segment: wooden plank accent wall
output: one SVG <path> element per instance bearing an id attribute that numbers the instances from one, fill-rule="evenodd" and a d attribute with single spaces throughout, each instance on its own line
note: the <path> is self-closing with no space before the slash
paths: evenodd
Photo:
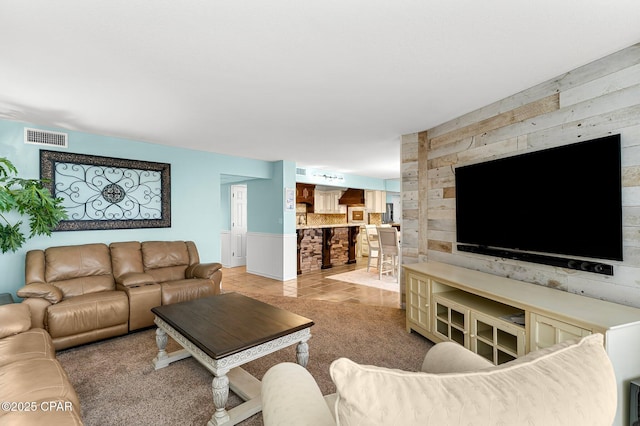
<path id="1" fill-rule="evenodd" d="M 427 258 L 420 258 L 418 252 L 419 240 L 419 202 L 418 179 L 418 155 L 419 141 L 418 134 L 402 135 L 401 142 L 401 180 L 402 224 L 401 228 L 402 254 L 401 258 L 403 263 L 417 263 L 425 260 Z M 406 294 L 403 283 L 401 271 L 400 290 L 401 305 L 405 307 Z"/>
<path id="2" fill-rule="evenodd" d="M 403 264 L 428 260 L 441 261 L 541 285 L 633 306 L 640 307 L 640 44 L 636 44 L 507 98 L 422 132 L 402 136 L 403 184 L 403 229 L 406 221 L 411 238 L 403 239 Z M 610 277 L 549 266 L 460 252 L 456 248 L 455 225 L 455 185 L 454 172 L 456 167 L 619 133 L 622 139 L 624 262 L 605 261 L 614 265 L 614 276 Z"/>

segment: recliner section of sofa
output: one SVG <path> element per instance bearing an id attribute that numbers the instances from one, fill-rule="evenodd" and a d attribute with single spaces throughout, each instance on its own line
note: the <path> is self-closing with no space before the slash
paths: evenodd
<path id="1" fill-rule="evenodd" d="M 18 291 L 18 296 L 23 297 L 34 313 L 31 320 L 36 319 L 34 326 L 46 329 L 52 337 L 56 349 L 62 349 L 128 333 L 128 297 L 124 292 L 116 290 L 112 272 L 110 250 L 105 244 L 83 244 L 85 245 L 52 247 L 42 250 L 31 250 L 26 254 L 25 272 L 26 286 Z"/>
<path id="2" fill-rule="evenodd" d="M 148 242 L 119 242 L 110 244 L 114 277 L 118 289 L 126 292 L 129 297 L 130 309 L 129 329 L 134 330 L 152 325 L 154 317 L 150 309 L 156 306 L 165 305 L 219 294 L 222 275 L 221 263 L 200 263 L 198 252 L 194 243 L 190 241 L 152 241 Z"/>
<path id="3" fill-rule="evenodd" d="M 44 250 L 32 250 L 27 253 L 25 268 L 26 285 L 16 293 L 31 310 L 31 320 L 35 327 L 47 329 L 57 350 L 124 334 L 128 332 L 153 325 L 154 317 L 150 310 L 157 306 L 219 294 L 222 274 L 220 263 L 201 264 L 195 244 L 189 241 L 158 241 L 140 242 L 133 241 L 113 243 L 109 246 L 101 243 L 67 246 L 51 247 Z"/>
<path id="4" fill-rule="evenodd" d="M 82 425 L 79 399 L 66 373 L 55 357 L 55 350 L 50 336 L 43 328 L 32 328 L 30 308 L 23 304 L 0 305 L 0 400 L 3 404 L 0 414 L 0 425 L 40 425 L 47 424 L 63 426 L 70 425 Z"/>

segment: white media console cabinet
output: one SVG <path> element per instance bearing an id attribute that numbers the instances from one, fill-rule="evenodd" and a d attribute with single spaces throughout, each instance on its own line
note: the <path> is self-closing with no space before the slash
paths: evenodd
<path id="1" fill-rule="evenodd" d="M 605 348 L 613 364 L 618 385 L 618 409 L 614 425 L 629 425 L 629 381 L 640 377 L 640 309 L 578 295 L 555 289 L 442 263 L 429 262 L 404 265 L 406 290 L 406 322 L 407 332 L 413 330 L 435 342 L 451 340 L 457 342 L 497 364 L 509 361 L 536 349 L 547 347 L 562 341 L 587 335 L 591 333 L 601 333 L 605 335 Z"/>

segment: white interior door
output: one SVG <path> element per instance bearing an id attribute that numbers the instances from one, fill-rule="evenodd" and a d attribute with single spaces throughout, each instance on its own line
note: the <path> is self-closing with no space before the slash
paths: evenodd
<path id="1" fill-rule="evenodd" d="M 247 218 L 247 189 L 246 185 L 231 185 L 231 257 L 230 261 L 231 267 L 246 265 Z"/>

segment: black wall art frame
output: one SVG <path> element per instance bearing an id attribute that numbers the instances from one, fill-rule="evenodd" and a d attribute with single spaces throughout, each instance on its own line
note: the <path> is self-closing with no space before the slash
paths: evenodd
<path id="1" fill-rule="evenodd" d="M 46 185 L 54 196 L 61 198 L 68 215 L 68 220 L 61 221 L 53 231 L 102 230 L 144 228 L 162 228 L 171 226 L 170 184 L 170 164 L 87 155 L 54 151 L 40 150 L 40 178 L 48 181 Z"/>

